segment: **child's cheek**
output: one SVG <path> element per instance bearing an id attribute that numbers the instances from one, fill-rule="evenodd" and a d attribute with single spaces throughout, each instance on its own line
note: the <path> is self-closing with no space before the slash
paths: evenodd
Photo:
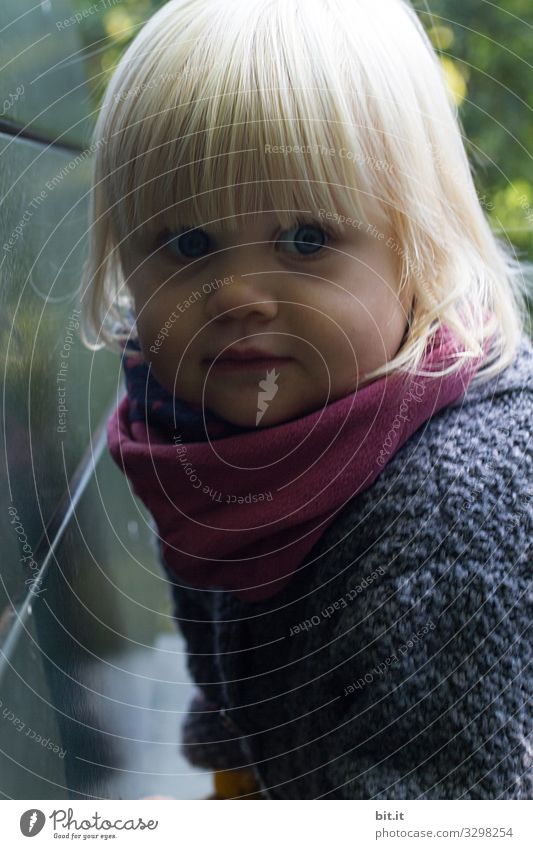
<path id="1" fill-rule="evenodd" d="M 172 315 L 172 311 L 152 309 L 148 303 L 139 313 L 136 321 L 138 336 L 144 357 L 147 363 L 151 364 L 156 376 L 174 359 L 177 352 L 176 348 L 180 347 L 177 336 L 179 330 L 176 319 Z"/>

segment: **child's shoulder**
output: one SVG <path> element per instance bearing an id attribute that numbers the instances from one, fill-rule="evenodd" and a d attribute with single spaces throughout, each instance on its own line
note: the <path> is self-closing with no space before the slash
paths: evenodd
<path id="1" fill-rule="evenodd" d="M 446 407 L 419 429 L 419 458 L 441 475 L 444 483 L 452 475 L 454 479 L 458 472 L 477 465 L 480 475 L 487 478 L 505 470 L 508 466 L 516 466 L 520 452 L 529 453 L 531 417 L 533 410 L 533 347 L 529 338 L 523 335 L 513 361 L 509 366 L 491 379 L 471 386 L 463 397 L 453 404 Z"/>
<path id="2" fill-rule="evenodd" d="M 533 409 L 533 345 L 527 336 L 523 335 L 512 363 L 505 369 L 490 379 L 471 386 L 463 397 L 453 404 L 447 406 L 419 427 L 391 460 L 384 472 L 396 475 L 401 468 L 405 486 L 411 480 L 418 484 L 419 479 L 442 476 L 443 481 L 460 473 L 468 464 L 492 459 L 494 470 L 509 463 L 516 465 L 517 453 L 513 447 L 529 452 L 531 417 Z"/>
<path id="3" fill-rule="evenodd" d="M 373 485 L 350 501 L 339 515 L 322 542 L 326 549 L 333 545 L 342 559 L 349 555 L 373 562 L 387 562 L 389 570 L 399 575 L 426 562 L 428 566 L 436 560 L 449 563 L 469 561 L 473 570 L 491 557 L 500 560 L 502 567 L 518 558 L 527 547 L 533 521 L 533 453 L 531 449 L 531 424 L 533 409 L 533 346 L 525 336 L 511 365 L 493 378 L 472 388 L 458 404 L 445 408 L 421 426 L 389 461 Z"/>
<path id="4" fill-rule="evenodd" d="M 401 465 L 404 470 L 404 480 L 430 478 L 446 490 L 469 485 L 465 473 L 471 468 L 488 481 L 512 468 L 519 470 L 521 453 L 531 461 L 530 437 L 531 417 L 533 410 L 533 347 L 529 338 L 523 335 L 512 363 L 507 368 L 488 380 L 471 386 L 462 398 L 440 411 L 417 430 L 392 460 L 391 467 Z M 405 467 L 407 455 L 414 462 Z"/>
<path id="5" fill-rule="evenodd" d="M 533 389 L 533 342 L 524 332 L 520 338 L 514 358 L 510 365 L 491 379 L 470 387 L 464 398 L 451 405 L 449 409 L 465 406 L 471 412 L 472 407 L 478 404 L 493 401 L 497 402 L 504 396 L 514 396 L 513 401 L 521 400 L 522 406 L 530 408 Z"/>

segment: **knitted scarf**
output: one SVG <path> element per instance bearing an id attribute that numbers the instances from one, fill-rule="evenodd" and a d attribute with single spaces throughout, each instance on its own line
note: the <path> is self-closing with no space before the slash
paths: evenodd
<path id="1" fill-rule="evenodd" d="M 308 415 L 266 428 L 239 428 L 202 409 L 178 400 L 155 380 L 145 362 L 135 356 L 138 345 L 130 343 L 125 349 L 123 362 L 128 390 L 107 422 L 109 452 L 155 520 L 163 565 L 173 581 L 191 587 L 228 590 L 244 601 L 260 601 L 278 594 L 346 503 L 371 485 L 387 463 L 412 434 L 442 408 L 462 397 L 483 358 L 472 360 L 450 376 L 413 376 L 398 372 L 376 380 Z M 449 330 L 441 324 L 433 334 L 426 349 L 421 371 L 433 372 L 449 366 L 458 349 Z"/>

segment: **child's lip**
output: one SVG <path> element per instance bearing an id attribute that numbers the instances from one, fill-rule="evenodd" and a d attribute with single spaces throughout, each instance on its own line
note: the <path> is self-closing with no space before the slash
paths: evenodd
<path id="1" fill-rule="evenodd" d="M 292 360 L 292 358 L 284 357 L 262 357 L 258 358 L 222 358 L 216 361 L 207 361 L 213 369 L 222 370 L 236 370 L 257 369 L 274 368 Z"/>
<path id="2" fill-rule="evenodd" d="M 218 355 L 208 359 L 208 362 L 217 362 L 228 360 L 251 360 L 266 359 L 270 360 L 277 359 L 287 359 L 271 352 L 252 347 L 241 347 L 233 346 L 225 349 Z"/>

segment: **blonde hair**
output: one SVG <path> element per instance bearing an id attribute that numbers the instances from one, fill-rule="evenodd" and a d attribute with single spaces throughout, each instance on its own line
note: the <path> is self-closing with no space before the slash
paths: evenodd
<path id="1" fill-rule="evenodd" d="M 320 210 L 331 213 L 327 228 L 341 234 L 340 216 L 367 222 L 374 211 L 392 225 L 401 274 L 400 287 L 413 286 L 414 299 L 406 339 L 393 359 L 367 377 L 376 378 L 396 370 L 416 372 L 433 331 L 441 322 L 450 328 L 463 348 L 448 373 L 470 358 L 481 356 L 484 343 L 491 342 L 476 380 L 488 379 L 512 362 L 527 317 L 526 267 L 492 231 L 477 196 L 456 110 L 446 87 L 440 63 L 418 18 L 405 0 L 171 0 L 152 16 L 121 57 L 106 89 L 93 135 L 94 158 L 90 208 L 89 249 L 82 286 L 85 303 L 82 338 L 93 351 L 105 346 L 116 349 L 133 331 L 127 309 L 131 304 L 121 263 L 126 237 L 144 234 L 153 216 L 164 211 L 169 224 L 215 222 L 222 231 L 237 231 L 241 217 L 275 209 L 282 227 L 294 226 L 295 211 Z"/>

